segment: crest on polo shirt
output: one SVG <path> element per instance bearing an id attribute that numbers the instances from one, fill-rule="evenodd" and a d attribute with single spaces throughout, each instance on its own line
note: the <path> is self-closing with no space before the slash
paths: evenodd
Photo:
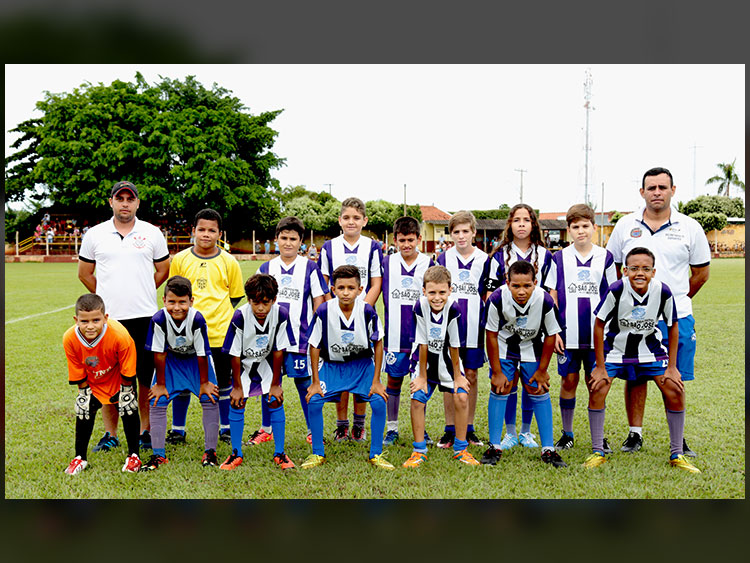
<path id="1" fill-rule="evenodd" d="M 638 238 L 642 235 L 642 231 L 640 227 L 636 227 L 631 230 L 630 235 L 631 238 Z"/>
<path id="2" fill-rule="evenodd" d="M 145 247 L 147 242 L 145 237 L 141 235 L 134 235 L 133 240 L 133 246 L 136 248 L 140 249 Z"/>

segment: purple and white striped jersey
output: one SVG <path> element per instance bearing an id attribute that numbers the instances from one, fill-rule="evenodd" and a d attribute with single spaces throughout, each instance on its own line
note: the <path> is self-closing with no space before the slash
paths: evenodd
<path id="1" fill-rule="evenodd" d="M 321 304 L 315 313 L 309 330 L 308 339 L 309 345 L 319 349 L 321 358 L 328 362 L 345 362 L 357 359 L 372 357 L 374 343 L 382 339 L 383 330 L 376 311 L 370 304 L 358 299 L 354 302 L 354 308 L 348 320 L 340 309 L 338 297 Z"/>
<path id="2" fill-rule="evenodd" d="M 552 297 L 537 285 L 524 306 L 519 305 L 514 299 L 508 286 L 504 285 L 494 291 L 487 302 L 487 319 L 486 330 L 497 333 L 500 359 L 517 360 L 524 362 L 540 362 L 545 337 L 561 332 L 562 323 Z"/>
<path id="3" fill-rule="evenodd" d="M 552 260 L 544 286 L 557 291 L 558 310 L 565 327 L 561 334 L 567 349 L 593 349 L 594 310 L 607 293 L 609 286 L 617 280 L 614 258 L 609 251 L 597 245 L 593 245 L 591 252 L 584 258 L 572 244 L 552 255 Z"/>
<path id="4" fill-rule="evenodd" d="M 382 294 L 383 298 L 385 323 L 384 346 L 384 352 L 398 352 L 407 353 L 411 351 L 414 334 L 414 305 L 422 295 L 423 277 L 426 269 L 434 264 L 431 258 L 422 253 L 418 253 L 414 262 L 408 267 L 400 253 L 395 253 L 384 257 Z"/>
<path id="5" fill-rule="evenodd" d="M 328 291 L 328 287 L 317 264 L 303 256 L 297 256 L 291 265 L 287 266 L 279 256 L 261 265 L 258 272 L 272 275 L 278 282 L 277 304 L 288 312 L 289 324 L 297 345 L 287 351 L 303 354 L 307 353 L 307 332 L 313 316 L 313 299 L 325 295 Z"/>
<path id="6" fill-rule="evenodd" d="M 323 245 L 320 252 L 320 269 L 323 275 L 328 276 L 329 282 L 332 272 L 338 267 L 344 265 L 352 265 L 357 266 L 360 272 L 360 283 L 365 288 L 358 298 L 363 301 L 371 286 L 371 278 L 382 277 L 381 265 L 382 261 L 382 249 L 380 243 L 362 234 L 356 244 L 352 246 L 341 235 L 333 239 L 326 241 Z"/>
<path id="7" fill-rule="evenodd" d="M 262 393 L 268 393 L 271 385 L 273 374 L 272 352 L 294 349 L 296 342 L 289 323 L 287 311 L 275 303 L 262 323 L 258 322 L 252 311 L 251 304 L 247 303 L 236 310 L 229 326 L 222 350 L 226 354 L 241 358 L 242 368 L 241 377 L 245 396 L 249 392 L 251 377 L 257 374 L 260 378 Z"/>
<path id="8" fill-rule="evenodd" d="M 674 297 L 669 287 L 655 278 L 651 279 L 646 294 L 642 297 L 634 291 L 627 277 L 624 277 L 611 285 L 607 294 L 595 311 L 596 317 L 605 322 L 604 345 L 605 361 L 609 363 L 624 364 L 639 364 L 668 359 L 668 351 L 662 343 L 662 335 L 657 325 L 659 320 L 664 320 L 669 327 L 678 320 Z"/>
<path id="9" fill-rule="evenodd" d="M 425 296 L 421 296 L 413 307 L 415 322 L 415 337 L 412 352 L 412 359 L 417 365 L 416 371 L 418 372 L 419 346 L 425 344 L 428 348 L 428 379 L 430 373 L 437 373 L 440 383 L 443 387 L 453 388 L 453 366 L 450 355 L 450 347 L 460 348 L 459 322 L 461 313 L 457 302 L 451 295 L 442 311 L 438 313 L 432 312 L 429 302 Z"/>
<path id="10" fill-rule="evenodd" d="M 179 325 L 163 307 L 151 319 L 144 349 L 159 353 L 168 352 L 180 356 L 210 356 L 211 354 L 207 331 L 207 324 L 202 314 L 191 306 L 186 317 Z"/>
<path id="11" fill-rule="evenodd" d="M 475 248 L 473 253 L 466 259 L 462 258 L 454 245 L 438 257 L 438 264 L 446 267 L 450 271 L 452 282 L 452 296 L 456 299 L 461 315 L 459 319 L 459 331 L 462 348 L 483 348 L 484 306 L 483 298 L 488 262 L 488 255 L 479 248 Z"/>
<path id="12" fill-rule="evenodd" d="M 523 260 L 534 264 L 534 245 L 530 246 L 526 254 L 511 241 L 510 248 L 504 247 L 493 254 L 489 261 L 486 284 L 487 290 L 493 291 L 506 283 L 506 276 L 508 268 L 517 260 Z M 536 248 L 537 253 L 536 258 L 536 277 L 538 285 L 544 287 L 549 287 L 545 282 L 548 271 L 552 261 L 552 253 L 544 247 L 537 245 Z M 507 260 L 508 249 L 510 257 Z"/>

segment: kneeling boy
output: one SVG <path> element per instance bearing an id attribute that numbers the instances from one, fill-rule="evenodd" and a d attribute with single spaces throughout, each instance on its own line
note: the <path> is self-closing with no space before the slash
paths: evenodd
<path id="1" fill-rule="evenodd" d="M 65 470 L 65 474 L 76 475 L 88 467 L 87 454 L 88 446 L 93 430 L 97 411 L 105 404 L 117 404 L 127 442 L 129 454 L 121 471 L 135 473 L 142 465 L 138 455 L 140 421 L 134 387 L 136 372 L 136 347 L 127 330 L 118 321 L 108 318 L 102 298 L 98 294 L 90 293 L 78 298 L 75 305 L 75 325 L 67 330 L 62 339 L 68 365 L 69 384 L 78 385 L 78 395 L 75 402 L 76 423 L 75 436 L 75 457 Z"/>
<path id="2" fill-rule="evenodd" d="M 414 306 L 414 312 L 416 329 L 414 345 L 414 356 L 418 356 L 418 372 L 410 382 L 412 427 L 414 438 L 412 455 L 402 466 L 407 467 L 417 467 L 427 460 L 427 448 L 424 429 L 426 404 L 437 386 L 442 393 L 451 393 L 455 417 L 455 437 L 453 441 L 454 454 L 453 458 L 469 465 L 480 465 L 467 449 L 468 443 L 466 439 L 469 402 L 469 382 L 460 370 L 458 349 L 460 345 L 459 325 L 460 309 L 458 303 L 450 298 L 451 290 L 451 275 L 447 268 L 440 266 L 432 266 L 426 270 L 423 279 L 423 295 Z"/>
<path id="3" fill-rule="evenodd" d="M 140 471 L 151 471 L 168 462 L 165 449 L 167 430 L 167 408 L 170 402 L 185 392 L 193 393 L 201 402 L 204 434 L 204 453 L 202 459 L 202 466 L 218 466 L 216 452 L 219 430 L 219 390 L 211 353 L 206 322 L 202 314 L 192 307 L 193 299 L 191 282 L 183 276 L 172 276 L 166 282 L 163 299 L 164 307 L 152 317 L 146 341 L 146 350 L 153 352 L 155 371 L 149 392 L 151 431 L 153 454 Z"/>

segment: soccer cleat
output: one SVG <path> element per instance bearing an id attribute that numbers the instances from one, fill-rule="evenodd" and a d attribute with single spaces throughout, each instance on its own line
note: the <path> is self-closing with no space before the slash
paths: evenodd
<path id="1" fill-rule="evenodd" d="M 683 441 L 683 455 L 689 457 L 695 458 L 698 454 L 689 448 L 684 438 Z"/>
<path id="2" fill-rule="evenodd" d="M 207 467 L 212 466 L 212 467 L 219 466 L 219 461 L 218 461 L 216 453 L 214 449 L 209 449 L 204 452 L 201 463 L 203 467 Z"/>
<path id="3" fill-rule="evenodd" d="M 574 445 L 574 438 L 564 432 L 563 432 L 559 440 L 555 444 L 555 449 L 560 450 L 572 449 Z"/>
<path id="4" fill-rule="evenodd" d="M 232 454 L 230 454 L 226 460 L 220 465 L 220 469 L 225 470 L 233 470 L 239 467 L 243 462 L 243 457 L 236 454 L 237 450 L 235 449 Z"/>
<path id="5" fill-rule="evenodd" d="M 284 453 L 274 455 L 273 460 L 275 464 L 283 470 L 295 468 L 295 465 L 285 453 Z"/>
<path id="6" fill-rule="evenodd" d="M 376 467 L 387 470 L 393 470 L 396 468 L 387 460 L 386 460 L 383 454 L 378 454 L 368 460 L 370 464 Z"/>
<path id="7" fill-rule="evenodd" d="M 70 463 L 64 472 L 69 475 L 76 475 L 80 473 L 87 468 L 88 464 L 87 460 L 82 460 L 81 456 L 76 456 Z"/>
<path id="8" fill-rule="evenodd" d="M 311 454 L 307 456 L 307 457 L 300 466 L 301 469 L 307 469 L 319 466 L 326 462 L 325 456 L 321 456 L 316 454 Z"/>
<path id="9" fill-rule="evenodd" d="M 550 464 L 554 467 L 559 468 L 567 467 L 567 465 L 562 459 L 558 452 L 554 450 L 545 450 L 542 454 L 541 458 L 544 463 Z"/>
<path id="10" fill-rule="evenodd" d="M 159 468 L 160 465 L 168 464 L 169 460 L 167 458 L 159 455 L 152 454 L 145 464 L 140 467 L 140 471 L 143 472 L 153 471 Z"/>
<path id="11" fill-rule="evenodd" d="M 445 431 L 443 435 L 439 440 L 436 446 L 443 449 L 447 449 L 452 447 L 455 439 L 455 432 Z"/>
<path id="12" fill-rule="evenodd" d="M 366 432 L 364 426 L 360 426 L 354 425 L 351 432 L 351 439 L 357 442 L 361 442 L 365 441 L 366 437 Z"/>
<path id="13" fill-rule="evenodd" d="M 701 471 L 686 459 L 684 454 L 678 455 L 674 458 L 670 460 L 670 465 L 693 473 L 701 473 Z"/>
<path id="14" fill-rule="evenodd" d="M 393 430 L 389 430 L 386 434 L 383 442 L 383 446 L 385 447 L 393 445 L 397 441 L 399 437 L 399 433 Z"/>
<path id="15" fill-rule="evenodd" d="M 506 433 L 501 442 L 500 447 L 501 450 L 507 450 L 512 448 L 519 444 L 517 435 L 511 435 Z"/>
<path id="16" fill-rule="evenodd" d="M 98 452 L 100 451 L 107 452 L 114 448 L 119 447 L 120 443 L 116 436 L 112 436 L 109 432 L 105 432 L 104 436 L 100 440 L 92 449 L 93 452 Z"/>
<path id="17" fill-rule="evenodd" d="M 229 429 L 225 429 L 220 431 L 219 438 L 220 441 L 229 444 L 231 444 L 231 432 Z"/>
<path id="18" fill-rule="evenodd" d="M 538 448 L 539 446 L 535 439 L 535 435 L 529 431 L 525 433 L 519 433 L 518 440 L 521 445 L 528 448 Z"/>
<path id="19" fill-rule="evenodd" d="M 594 468 L 599 466 L 607 462 L 607 458 L 603 454 L 596 452 L 594 452 L 587 457 L 582 465 L 586 468 Z"/>
<path id="20" fill-rule="evenodd" d="M 410 468 L 417 467 L 423 463 L 427 460 L 426 454 L 419 452 L 413 451 L 411 456 L 401 465 L 406 468 Z"/>
<path id="21" fill-rule="evenodd" d="M 122 468 L 122 472 L 136 473 L 141 469 L 142 463 L 138 455 L 134 453 L 128 456 L 125 463 Z"/>
<path id="22" fill-rule="evenodd" d="M 628 453 L 636 452 L 641 449 L 643 441 L 641 435 L 637 433 L 630 431 L 626 439 L 622 444 L 621 449 L 622 452 L 630 452 Z"/>
<path id="23" fill-rule="evenodd" d="M 256 445 L 273 440 L 273 434 L 269 433 L 262 429 L 261 429 L 254 432 L 245 444 L 252 446 Z"/>
<path id="24" fill-rule="evenodd" d="M 479 446 L 483 446 L 484 444 L 482 440 L 478 438 L 478 437 L 474 431 L 472 429 L 472 431 L 466 433 L 466 439 L 469 444 L 470 445 Z"/>
<path id="25" fill-rule="evenodd" d="M 604 454 L 610 454 L 613 452 L 606 438 L 603 438 L 603 450 Z"/>
<path id="26" fill-rule="evenodd" d="M 476 460 L 472 454 L 468 452 L 469 451 L 465 449 L 455 453 L 454 452 L 453 459 L 457 460 L 465 464 L 473 466 L 480 465 L 479 461 Z"/>
<path id="27" fill-rule="evenodd" d="M 334 441 L 339 442 L 346 441 L 350 439 L 349 434 L 349 430 L 348 426 L 337 426 L 333 434 Z"/>
<path id="28" fill-rule="evenodd" d="M 186 443 L 186 433 L 171 429 L 167 433 L 165 440 L 167 444 L 177 445 Z"/>
<path id="29" fill-rule="evenodd" d="M 140 450 L 152 450 L 152 444 L 150 432 L 148 430 L 144 430 L 141 434 L 139 440 L 139 444 Z"/>
<path id="30" fill-rule="evenodd" d="M 307 436 L 306 434 L 306 439 L 307 443 L 311 445 L 312 443 L 312 436 L 311 431 L 308 431 Z"/>
<path id="31" fill-rule="evenodd" d="M 484 452 L 484 453 L 480 461 L 481 464 L 496 465 L 501 458 L 502 452 L 501 450 L 496 448 L 492 445 Z"/>
<path id="32" fill-rule="evenodd" d="M 424 440 L 426 445 L 429 446 L 433 446 L 434 444 L 434 442 L 430 437 L 426 431 L 424 433 Z"/>

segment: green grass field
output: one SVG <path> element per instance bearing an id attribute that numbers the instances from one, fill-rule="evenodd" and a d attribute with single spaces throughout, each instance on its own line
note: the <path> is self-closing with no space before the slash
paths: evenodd
<path id="1" fill-rule="evenodd" d="M 73 302 L 85 290 L 76 277 L 76 264 L 5 264 L 5 494 L 7 499 L 212 498 L 252 499 L 385 498 L 422 499 L 426 498 L 521 499 L 745 498 L 744 259 L 725 259 L 712 262 L 710 280 L 694 300 L 698 346 L 695 381 L 687 384 L 686 438 L 699 456 L 694 462 L 704 473 L 693 475 L 668 467 L 668 432 L 662 400 L 655 386 L 649 388 L 644 427 L 644 447 L 638 454 L 619 454 L 619 445 L 627 433 L 621 381 L 615 383 L 608 399 L 606 433 L 616 451 L 608 464 L 594 471 L 580 467 L 590 448 L 585 387 L 580 386 L 575 419 L 576 447 L 562 455 L 570 467 L 556 470 L 541 463 L 538 450 L 517 448 L 505 453 L 497 466 L 470 467 L 451 461 L 449 451 L 431 448 L 428 463 L 417 470 L 405 470 L 399 466 L 411 454 L 408 389 L 404 385 L 400 414 L 401 443 L 386 449 L 386 455 L 398 468 L 393 472 L 379 471 L 367 464 L 368 443 L 328 444 L 326 451 L 329 463 L 313 470 L 280 472 L 272 463 L 273 443 L 244 447 L 245 462 L 238 470 L 227 472 L 200 466 L 203 443 L 200 410 L 194 399 L 188 415 L 188 445 L 166 447 L 170 463 L 154 473 L 132 475 L 120 472 L 126 453 L 124 446 L 110 453 L 89 453 L 89 469 L 73 479 L 62 472 L 73 455 L 75 417 L 73 411 L 74 389 L 67 383 L 66 364 L 61 343 L 62 333 L 72 324 Z M 287 428 L 287 452 L 298 465 L 311 450 L 305 438 L 304 420 L 293 383 L 284 381 Z M 475 425 L 481 438 L 487 439 L 487 398 L 489 389 L 486 366 L 479 373 L 480 388 Z M 436 395 L 427 406 L 427 431 L 436 439 L 442 434 L 442 399 Z M 560 435 L 559 382 L 554 358 L 550 368 L 555 439 Z M 246 436 L 260 424 L 260 402 L 251 399 L 246 409 Z M 334 429 L 335 407 L 329 404 L 324 410 L 327 437 Z M 245 278 L 256 271 L 260 263 L 242 262 Z M 222 461 L 229 453 L 229 446 L 220 442 L 218 456 Z M 104 432 L 99 418 L 90 448 Z M 485 448 L 471 447 L 478 458 Z"/>

